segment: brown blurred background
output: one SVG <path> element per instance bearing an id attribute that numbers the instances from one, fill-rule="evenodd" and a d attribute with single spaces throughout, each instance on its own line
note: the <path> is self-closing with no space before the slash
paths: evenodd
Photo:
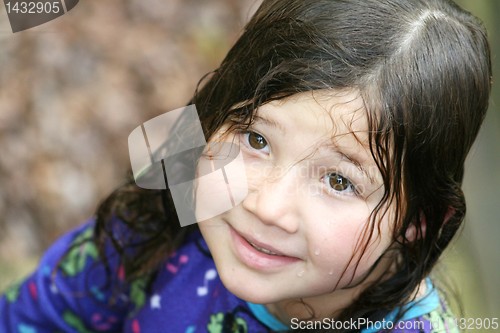
<path id="1" fill-rule="evenodd" d="M 101 200 L 122 182 L 130 166 L 127 143 L 128 136 L 133 129 L 148 119 L 186 104 L 203 74 L 215 69 L 240 32 L 252 9 L 252 1 L 231 0 L 217 1 L 105 0 L 83 0 L 66 15 L 33 29 L 13 34 L 8 23 L 4 5 L 0 7 L 0 287 L 30 270 L 40 254 L 58 235 L 90 217 Z"/>
<path id="2" fill-rule="evenodd" d="M 184 105 L 189 99 L 202 75 L 216 68 L 246 22 L 258 5 L 258 1 L 248 0 L 88 0 L 82 1 L 68 14 L 36 28 L 15 34 L 11 32 L 4 6 L 0 10 L 0 290 L 33 269 L 41 253 L 55 238 L 92 215 L 99 201 L 122 182 L 129 167 L 127 136 L 136 126 L 157 115 Z M 448 252 L 441 271 L 454 279 L 469 317 L 500 317 L 500 239 L 500 222 L 495 211 L 500 205 L 500 87 L 496 84 L 488 118 L 469 159 L 464 187 L 468 202 L 467 224 L 460 238 Z M 460 0 L 456 1 L 483 20 L 489 31 L 494 54 L 496 81 L 500 76 L 498 55 L 500 51 L 500 21 L 495 17 L 500 11 L 500 0 Z"/>

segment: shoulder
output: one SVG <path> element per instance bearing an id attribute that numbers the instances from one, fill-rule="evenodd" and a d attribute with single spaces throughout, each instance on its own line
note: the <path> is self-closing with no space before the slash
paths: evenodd
<path id="1" fill-rule="evenodd" d="M 247 303 L 238 298 L 226 289 L 219 278 L 215 265 L 207 246 L 199 231 L 193 231 L 185 240 L 182 245 L 164 261 L 159 270 L 154 282 L 148 290 L 141 289 L 131 294 L 131 302 L 137 306 L 137 310 L 131 313 L 123 328 L 123 332 L 142 332 L 159 333 L 164 331 L 165 327 L 169 327 L 169 332 L 221 332 L 223 328 L 229 325 L 239 332 L 261 332 L 267 330 L 255 317 L 249 308 Z"/>
<path id="2" fill-rule="evenodd" d="M 112 298 L 114 292 L 105 286 L 107 272 L 99 263 L 98 249 L 93 241 L 94 223 L 91 221 L 69 232 L 61 237 L 44 253 L 36 270 L 23 281 L 8 290 L 4 297 L 0 298 L 0 331 L 18 331 L 12 327 L 25 327 L 27 331 L 54 331 L 75 332 L 80 327 L 105 331 L 117 331 L 126 315 L 128 304 L 120 299 Z"/>
<path id="3" fill-rule="evenodd" d="M 416 299 L 403 306 L 392 311 L 381 320 L 368 323 L 367 328 L 363 329 L 362 333 L 390 332 L 397 333 L 454 333 L 459 332 L 455 318 L 443 295 L 438 290 L 429 278 L 425 280 L 425 291 Z M 396 320 L 399 316 L 400 320 Z"/>
<path id="4" fill-rule="evenodd" d="M 417 300 L 410 303 L 404 315 L 402 320 L 398 322 L 394 332 L 412 332 L 439 333 L 437 332 L 455 333 L 460 331 L 456 323 L 456 319 L 451 309 L 447 303 L 443 294 L 439 292 L 437 288 L 433 284 L 429 278 L 426 281 L 427 290 L 424 296 Z"/>
<path id="5" fill-rule="evenodd" d="M 460 331 L 456 323 L 456 319 L 446 303 L 442 300 L 441 304 L 435 309 L 429 312 L 414 318 L 398 322 L 397 329 L 393 332 L 409 332 L 442 333 L 458 333 Z"/>

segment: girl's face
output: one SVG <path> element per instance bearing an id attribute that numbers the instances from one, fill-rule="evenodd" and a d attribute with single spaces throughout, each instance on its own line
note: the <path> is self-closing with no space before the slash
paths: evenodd
<path id="1" fill-rule="evenodd" d="M 362 251 L 367 239 L 362 239 L 363 232 L 369 223 L 369 215 L 380 200 L 383 193 L 381 177 L 368 149 L 367 122 L 363 103 L 355 92 L 316 91 L 300 94 L 264 105 L 257 110 L 254 124 L 247 131 L 225 135 L 224 140 L 239 143 L 247 176 L 248 194 L 236 207 L 222 214 L 199 223 L 201 231 L 209 247 L 221 278 L 227 288 L 242 299 L 255 303 L 270 304 L 301 298 L 309 305 L 331 304 L 332 299 L 345 294 L 345 288 L 359 282 L 391 242 L 390 210 L 375 228 L 367 248 Z M 314 311 L 326 315 L 329 310 L 322 307 Z M 361 251 L 363 256 L 355 270 Z"/>

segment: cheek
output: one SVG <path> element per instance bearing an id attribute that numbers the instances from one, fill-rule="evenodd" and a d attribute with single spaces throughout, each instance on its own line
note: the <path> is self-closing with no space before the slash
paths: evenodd
<path id="1" fill-rule="evenodd" d="M 357 240 L 359 234 L 356 228 L 349 228 L 351 227 L 339 229 L 333 228 L 327 232 L 321 233 L 321 240 L 312 244 L 309 250 L 310 255 L 316 267 L 320 269 L 323 273 L 334 274 L 339 274 L 347 268 L 355 250 Z"/>
<path id="2" fill-rule="evenodd" d="M 210 170 L 210 172 L 205 172 L 205 174 L 196 178 L 195 183 L 195 213 L 197 222 L 204 221 L 232 208 L 232 204 L 230 196 L 227 193 L 227 185 L 224 180 L 224 176 L 220 170 L 215 170 L 217 171 Z M 212 169 L 210 165 L 210 161 L 200 160 L 199 167 L 200 168 Z"/>
<path id="3" fill-rule="evenodd" d="M 212 160 L 203 157 L 199 160 L 195 182 L 195 213 L 197 222 L 204 221 L 211 218 L 228 211 L 232 209 L 244 200 L 248 193 L 248 188 L 246 172 L 242 154 L 236 146 L 224 142 L 219 156 L 216 155 Z"/>
<path id="4" fill-rule="evenodd" d="M 204 240 L 205 240 L 216 263 L 220 261 L 224 261 L 226 258 L 227 250 L 229 242 L 230 241 L 228 237 L 229 231 L 227 225 L 222 220 L 217 218 L 212 218 L 198 223 L 199 228 Z"/>
<path id="5" fill-rule="evenodd" d="M 308 249 L 309 257 L 315 269 L 319 274 L 333 278 L 341 279 L 341 284 L 347 284 L 350 280 L 366 273 L 387 246 L 387 237 L 379 237 L 376 227 L 368 247 L 363 251 L 370 231 L 365 232 L 371 210 L 365 204 L 360 202 L 341 209 L 338 206 L 335 212 L 329 211 L 329 214 L 316 214 L 315 220 L 325 222 L 312 225 L 308 228 Z M 386 227 L 381 225 L 381 234 L 387 233 Z M 358 260 L 359 264 L 355 270 Z"/>

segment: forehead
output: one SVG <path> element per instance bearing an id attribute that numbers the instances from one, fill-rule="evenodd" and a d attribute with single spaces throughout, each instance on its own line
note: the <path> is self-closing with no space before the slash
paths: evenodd
<path id="1" fill-rule="evenodd" d="M 343 145 L 368 147 L 368 123 L 363 101 L 358 92 L 354 90 L 316 90 L 318 91 L 303 92 L 281 100 L 273 101 L 260 107 L 256 113 L 255 118 L 256 122 L 261 122 L 273 127 L 287 135 L 294 135 L 304 140 L 309 139 L 341 148 Z"/>

